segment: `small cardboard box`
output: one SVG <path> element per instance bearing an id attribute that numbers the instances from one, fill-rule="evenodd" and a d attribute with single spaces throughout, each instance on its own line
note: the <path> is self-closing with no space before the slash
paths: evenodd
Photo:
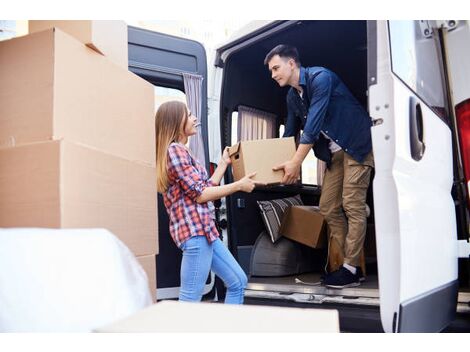
<path id="1" fill-rule="evenodd" d="M 294 137 L 287 138 L 282 138 L 242 141 L 229 148 L 229 153 L 231 160 L 234 180 L 237 181 L 247 175 L 257 171 L 257 175 L 252 179 L 260 183 L 273 184 L 280 183 L 284 175 L 283 170 L 273 171 L 272 169 L 276 166 L 292 159 L 296 151 L 296 147 Z"/>
<path id="2" fill-rule="evenodd" d="M 279 232 L 282 235 L 288 238 L 313 248 L 322 248 L 327 242 L 326 233 L 327 235 L 327 225 L 319 211 L 318 207 L 312 206 L 292 206 L 287 209 L 284 215 Z"/>
<path id="3" fill-rule="evenodd" d="M 127 70 L 128 68 L 128 30 L 125 22 L 116 20 L 30 20 L 28 25 L 29 27 L 29 33 L 33 33 L 57 27 L 74 37 L 84 44 L 101 54 L 105 56 L 110 60 Z"/>
<path id="4" fill-rule="evenodd" d="M 154 90 L 153 85 L 136 75 L 110 62 L 106 57 L 102 56 L 59 29 L 56 28 L 0 42 L 0 147 L 9 147 L 23 144 L 64 138 L 69 141 L 83 144 L 126 159 L 155 165 Z"/>
<path id="5" fill-rule="evenodd" d="M 158 253 L 158 228 L 155 174 L 155 167 L 127 160 L 97 150 L 61 140 L 29 144 L 8 148 L 0 148 L 0 227 L 90 228 L 106 228 L 119 238 L 137 256 L 148 255 Z"/>

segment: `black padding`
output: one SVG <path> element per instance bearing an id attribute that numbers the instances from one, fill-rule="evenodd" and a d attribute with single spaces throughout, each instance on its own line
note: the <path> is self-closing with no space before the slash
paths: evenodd
<path id="1" fill-rule="evenodd" d="M 320 251 L 311 249 L 301 244 L 286 238 L 282 236 L 276 243 L 272 243 L 269 235 L 264 230 L 258 237 L 252 249 L 250 264 L 250 274 L 253 276 L 263 276 L 274 277 L 292 275 L 313 271 L 318 268 L 318 264 L 325 258 Z"/>

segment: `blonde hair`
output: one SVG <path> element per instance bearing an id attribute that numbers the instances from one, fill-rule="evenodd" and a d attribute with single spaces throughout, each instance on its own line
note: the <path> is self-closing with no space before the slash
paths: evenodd
<path id="1" fill-rule="evenodd" d="M 186 105 L 179 101 L 170 101 L 162 104 L 157 110 L 155 118 L 156 154 L 156 171 L 157 191 L 163 193 L 167 191 L 169 183 L 168 178 L 167 164 L 168 156 L 167 154 L 169 145 L 173 142 L 176 142 L 183 130 L 188 118 L 188 111 Z"/>

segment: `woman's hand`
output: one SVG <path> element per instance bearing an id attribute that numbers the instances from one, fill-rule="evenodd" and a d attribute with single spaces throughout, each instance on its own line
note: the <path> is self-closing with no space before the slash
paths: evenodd
<path id="1" fill-rule="evenodd" d="M 231 164 L 231 161 L 228 150 L 229 150 L 229 147 L 226 147 L 223 152 L 222 156 L 222 160 L 227 166 Z"/>
<path id="2" fill-rule="evenodd" d="M 244 192 L 251 193 L 257 184 L 252 178 L 256 175 L 256 172 L 254 172 L 244 177 L 238 181 L 237 181 L 239 188 L 239 190 Z"/>

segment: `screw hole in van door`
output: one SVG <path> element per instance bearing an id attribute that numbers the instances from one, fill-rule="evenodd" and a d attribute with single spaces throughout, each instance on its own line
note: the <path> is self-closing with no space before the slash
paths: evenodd
<path id="1" fill-rule="evenodd" d="M 379 119 L 373 119 L 372 122 L 372 126 L 375 126 L 383 124 L 383 119 L 381 118 L 377 118 Z"/>

